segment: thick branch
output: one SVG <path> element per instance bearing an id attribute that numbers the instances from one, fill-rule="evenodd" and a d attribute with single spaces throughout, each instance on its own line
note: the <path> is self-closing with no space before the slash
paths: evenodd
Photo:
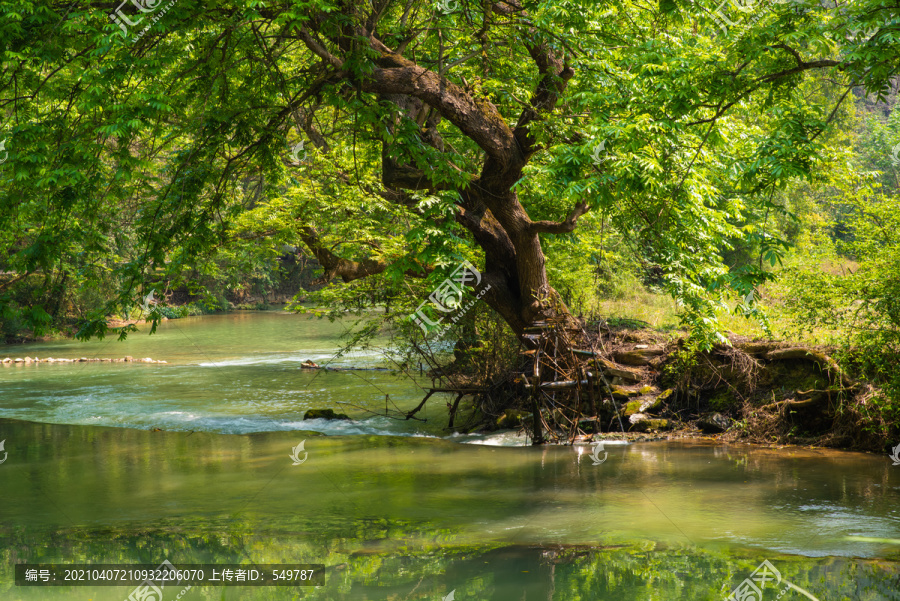
<path id="1" fill-rule="evenodd" d="M 535 150 L 536 139 L 529 133 L 529 125 L 554 109 L 568 82 L 574 74 L 574 70 L 554 50 L 545 44 L 527 44 L 528 51 L 538 68 L 540 75 L 540 80 L 531 100 L 531 106 L 523 110 L 515 129 L 514 134 L 525 161 L 532 155 Z M 536 30 L 530 30 L 527 35 L 537 35 Z"/>
<path id="2" fill-rule="evenodd" d="M 560 222 L 546 221 L 537 221 L 532 223 L 530 227 L 532 233 L 542 233 L 559 234 L 572 232 L 576 227 L 578 218 L 591 210 L 586 202 L 579 202 L 569 214 L 564 221 Z"/>
<path id="3" fill-rule="evenodd" d="M 461 87 L 397 55 L 384 55 L 378 63 L 384 65 L 399 65 L 388 68 L 377 68 L 361 83 L 363 90 L 383 94 L 404 94 L 418 98 L 436 109 L 495 160 L 502 165 L 507 165 L 511 162 L 515 147 L 513 133 L 495 106 L 488 101 L 474 98 Z"/>
<path id="4" fill-rule="evenodd" d="M 342 258 L 336 255 L 322 244 L 317 231 L 313 227 L 307 226 L 301 229 L 300 237 L 323 267 L 325 272 L 321 281 L 326 283 L 339 276 L 344 282 L 348 282 L 384 272 L 390 264 L 385 260 L 369 258 L 359 261 L 354 261 Z M 422 277 L 432 269 L 424 267 L 421 271 L 409 270 L 405 274 L 411 277 Z"/>
<path id="5" fill-rule="evenodd" d="M 325 62 L 331 66 L 339 70 L 343 68 L 343 61 L 329 52 L 325 47 L 308 32 L 305 28 L 301 28 L 298 33 L 298 37 L 307 47 L 311 51 L 318 56 Z"/>
<path id="6" fill-rule="evenodd" d="M 418 126 L 418 135 L 422 142 L 442 152 L 444 151 L 444 142 L 437 128 L 441 117 L 439 113 L 421 100 L 411 96 L 395 94 L 381 95 L 381 98 L 395 105 L 400 112 L 401 117 L 393 116 L 386 124 L 389 131 L 396 136 L 398 122 L 404 117 Z M 390 155 L 391 145 L 384 141 L 382 153 L 382 182 L 386 187 L 395 189 L 420 190 L 447 189 L 447 186 L 434 186 L 425 171 L 413 165 L 400 162 Z"/>

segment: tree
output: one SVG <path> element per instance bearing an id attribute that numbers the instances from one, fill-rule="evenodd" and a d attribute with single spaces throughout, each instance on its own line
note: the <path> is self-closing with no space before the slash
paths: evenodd
<path id="1" fill-rule="evenodd" d="M 751 265 L 731 273 L 720 257 L 732 239 L 766 235 L 763 224 L 744 221 L 790 178 L 813 177 L 824 133 L 854 86 L 882 95 L 897 69 L 897 8 L 879 0 L 833 6 L 801 2 L 721 7 L 667 0 L 654 7 L 637 2 L 478 2 L 283 0 L 233 6 L 209 2 L 145 0 L 120 5 L 76 0 L 53 3 L 0 2 L 0 33 L 4 78 L 0 94 L 8 160 L 0 168 L 0 229 L 5 232 L 5 269 L 16 274 L 53 271 L 79 274 L 97 265 L 90 257 L 118 255 L 112 263 L 118 296 L 85 322 L 84 335 L 103 333 L 109 307 L 132 305 L 142 282 L 161 269 L 176 279 L 182 268 L 229 241 L 229 224 L 248 210 L 294 197 L 281 213 L 325 269 L 325 278 L 349 281 L 380 274 L 423 276 L 460 252 L 459 239 L 471 242 L 483 261 L 484 299 L 520 336 L 535 320 L 571 317 L 549 281 L 540 237 L 572 234 L 589 211 L 602 212 L 655 264 L 704 344 L 716 339 L 715 310 L 731 287 L 752 306 L 754 287 L 769 276 Z M 314 158 L 301 179 L 290 174 L 285 148 L 299 149 L 290 125 L 301 129 Z M 353 237 L 356 222 L 380 239 Z M 373 212 L 386 220 L 380 228 L 371 223 Z M 777 261 L 777 243 L 768 252 Z"/>

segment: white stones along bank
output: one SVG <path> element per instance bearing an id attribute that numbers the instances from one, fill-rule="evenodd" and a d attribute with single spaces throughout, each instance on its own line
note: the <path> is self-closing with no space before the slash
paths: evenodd
<path id="1" fill-rule="evenodd" d="M 94 358 L 83 357 L 75 359 L 65 358 L 43 358 L 27 356 L 23 358 L 5 358 L 0 361 L 4 367 L 17 366 L 34 365 L 44 363 L 52 364 L 57 363 L 105 362 L 126 363 L 145 363 L 166 364 L 167 362 L 163 360 L 155 360 L 151 358 L 144 358 L 136 359 L 131 356 L 127 356 L 122 358 Z"/>

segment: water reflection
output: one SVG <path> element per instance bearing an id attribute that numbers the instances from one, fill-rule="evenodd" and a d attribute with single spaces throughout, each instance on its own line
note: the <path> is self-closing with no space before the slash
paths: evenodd
<path id="1" fill-rule="evenodd" d="M 900 539 L 900 472 L 879 458 L 863 454 L 796 451 L 784 456 L 766 449 L 732 445 L 723 457 L 720 446 L 688 443 L 651 443 L 608 447 L 608 460 L 596 466 L 570 447 L 514 448 L 461 445 L 441 440 L 376 436 L 327 437 L 308 432 L 273 432 L 245 435 L 163 432 L 83 426 L 64 426 L 0 420 L 0 437 L 10 458 L 0 467 L 0 523 L 32 527 L 123 526 L 157 523 L 185 527 L 200 518 L 210 527 L 227 528 L 237 519 L 248 519 L 250 525 L 316 532 L 327 539 L 354 521 L 379 520 L 406 521 L 452 535 L 463 544 L 605 546 L 644 540 L 684 545 L 703 545 L 721 542 L 815 556 L 892 557 L 897 546 L 848 538 Z M 308 461 L 293 466 L 292 449 L 304 440 Z"/>

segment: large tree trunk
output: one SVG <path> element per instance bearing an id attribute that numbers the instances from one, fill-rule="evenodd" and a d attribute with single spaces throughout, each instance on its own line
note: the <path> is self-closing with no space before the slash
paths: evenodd
<path id="1" fill-rule="evenodd" d="M 503 226 L 490 210 L 482 204 L 481 211 L 471 211 L 461 206 L 457 220 L 469 229 L 485 253 L 485 265 L 484 280 L 491 287 L 482 298 L 490 307 L 500 314 L 518 336 L 523 336 L 526 329 L 537 322 L 555 318 L 562 318 L 571 325 L 573 321 L 568 309 L 548 282 L 544 256 L 538 234 L 512 225 L 516 222 L 507 215 L 507 227 Z M 507 191 L 507 195 L 514 196 L 512 192 Z"/>
<path id="2" fill-rule="evenodd" d="M 563 221 L 532 221 L 513 189 L 530 157 L 540 149 L 530 130 L 531 124 L 553 110 L 574 72 L 562 54 L 543 41 L 541 32 L 523 26 L 522 37 L 539 75 L 530 102 L 522 112 L 513 128 L 487 98 L 481 98 L 448 79 L 444 70 L 432 71 L 403 56 L 403 47 L 393 50 L 376 38 L 377 17 L 359 20 L 357 6 L 348 1 L 344 7 L 345 21 L 339 28 L 319 27 L 317 32 L 301 28 L 299 37 L 311 51 L 322 59 L 323 68 L 331 72 L 331 78 L 345 79 L 357 89 L 375 94 L 379 99 L 393 104 L 397 110 L 394 117 L 383 125 L 392 132 L 401 118 L 417 125 L 421 142 L 443 152 L 444 144 L 437 126 L 445 118 L 485 152 L 481 171 L 459 195 L 456 220 L 467 229 L 485 254 L 484 285 L 491 285 L 482 299 L 503 317 L 517 335 L 524 338 L 528 327 L 539 321 L 560 318 L 565 325 L 574 326 L 574 320 L 548 281 L 540 235 L 573 232 L 578 218 L 589 209 L 583 202 L 571 208 Z M 392 160 L 389 146 L 385 145 L 382 156 L 382 178 L 386 193 L 402 198 L 407 191 L 440 189 L 421 168 Z M 318 246 L 310 235 L 305 240 L 331 275 L 351 279 L 384 270 L 385 265 L 344 262 Z M 344 64 L 357 49 L 361 40 L 366 40 L 375 56 L 370 74 L 354 75 L 357 70 L 344 68 Z M 512 17 L 515 22 L 527 22 L 525 11 L 515 2 L 495 2 L 486 6 L 498 18 Z M 329 15 L 323 14 L 310 18 L 310 27 L 329 22 Z"/>

